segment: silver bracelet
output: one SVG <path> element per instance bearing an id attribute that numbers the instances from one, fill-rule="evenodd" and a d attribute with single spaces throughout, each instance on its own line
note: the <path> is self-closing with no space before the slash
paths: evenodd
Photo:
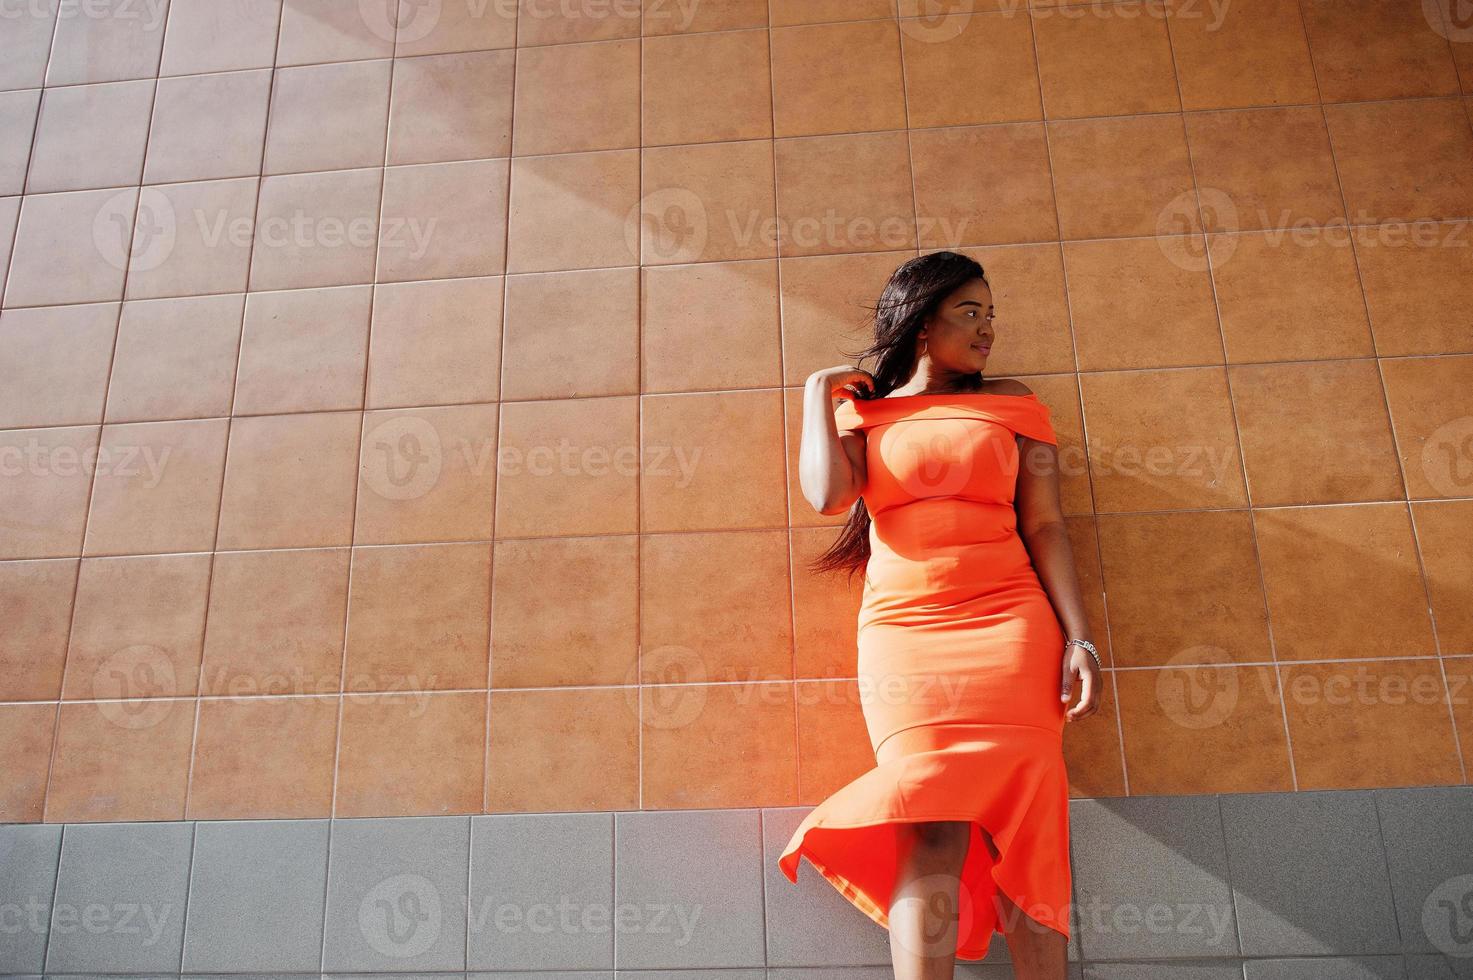
<path id="1" fill-rule="evenodd" d="M 1103 667 L 1095 647 L 1090 641 L 1079 638 L 1069 638 L 1065 645 L 1066 653 L 1070 645 L 1077 645 L 1085 649 L 1095 662 L 1098 669 L 1103 673 Z"/>

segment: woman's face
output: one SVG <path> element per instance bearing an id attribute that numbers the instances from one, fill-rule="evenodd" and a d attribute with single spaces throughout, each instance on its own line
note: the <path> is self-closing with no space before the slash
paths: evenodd
<path id="1" fill-rule="evenodd" d="M 972 279 L 944 299 L 920 335 L 924 344 L 923 349 L 936 368 L 963 373 L 976 373 L 984 370 L 994 339 L 994 311 L 992 295 L 984 280 Z"/>

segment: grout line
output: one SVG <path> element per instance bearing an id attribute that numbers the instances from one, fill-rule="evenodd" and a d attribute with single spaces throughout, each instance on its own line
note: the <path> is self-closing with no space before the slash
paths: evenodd
<path id="1" fill-rule="evenodd" d="M 23 208 L 25 187 L 29 182 L 31 165 L 34 161 L 36 137 L 40 127 L 40 108 L 44 96 L 46 76 L 49 72 L 60 22 L 59 11 L 52 23 L 52 36 L 48 46 L 46 63 L 42 71 L 42 85 L 37 98 L 37 107 L 25 171 L 21 184 L 22 196 L 17 198 L 16 223 L 12 236 L 10 257 L 4 281 L 0 283 L 0 307 L 10 287 L 9 271 L 14 265 Z M 79 593 L 82 563 L 80 557 L 85 540 L 86 512 L 90 511 L 91 493 L 89 488 L 88 501 L 83 516 L 83 532 L 78 544 L 78 556 L 72 559 L 76 562 L 68 621 L 66 643 L 63 653 L 63 669 L 58 698 L 64 689 L 66 660 L 69 659 L 72 636 L 75 629 L 77 601 Z M 44 821 L 50 798 L 50 793 L 61 729 L 61 704 L 59 698 L 53 718 L 50 746 L 46 770 L 42 787 L 41 820 Z M 48 918 L 45 954 L 49 954 L 50 922 Z M 59 883 L 60 848 L 59 844 L 57 879 Z M 98 446 L 101 440 L 101 423 L 98 427 Z M 56 882 L 53 886 L 53 907 L 54 905 Z M 119 319 L 121 316 L 121 304 L 119 304 Z M 102 400 L 105 408 L 106 397 Z"/>
<path id="2" fill-rule="evenodd" d="M 1099 582 L 1105 644 L 1111 668 L 1117 664 L 1108 607 L 1108 583 L 1106 579 L 1095 480 L 1089 454 L 1090 437 L 1082 381 L 1084 373 L 1081 368 L 1072 297 L 1070 293 L 1062 217 L 1058 203 L 1058 184 L 1052 154 L 1051 128 L 1045 117 L 1044 90 L 1035 21 L 1030 12 L 1028 24 L 1045 148 L 1056 229 L 1061 238 L 1056 245 L 1074 368 L 1072 384 L 1079 416 L 1084 462 L 1084 476 L 1089 491 L 1090 515 L 1094 533 L 1096 571 Z M 1118 677 L 1108 668 L 1104 677 L 1111 695 L 1123 791 L 1129 796 L 1129 771 Z M 1070 514 L 1065 516 L 1066 528 Z"/>
<path id="3" fill-rule="evenodd" d="M 645 4 L 640 5 L 640 32 L 638 66 L 638 116 L 637 189 L 638 226 L 635 242 L 636 283 L 635 314 L 635 447 L 639 463 L 634 479 L 635 512 L 634 517 L 634 614 L 635 666 L 634 670 L 636 777 L 635 797 L 637 810 L 645 810 L 645 738 L 646 734 L 643 631 L 644 627 L 644 473 L 643 448 L 646 435 L 645 420 L 646 366 L 644 358 L 647 274 L 644 258 L 644 174 L 646 149 L 644 145 L 644 57 L 645 53 L 644 22 Z M 618 963 L 617 930 L 614 945 L 614 963 Z"/>
<path id="4" fill-rule="evenodd" d="M 758 394 L 776 391 L 788 394 L 801 392 L 801 385 L 770 385 L 762 386 L 643 392 L 629 392 L 505 399 L 500 401 L 475 400 L 418 405 L 381 405 L 367 410 L 355 407 L 245 413 L 236 415 L 209 415 L 172 418 L 123 418 L 43 424 L 0 426 L 0 432 L 23 432 L 86 428 L 102 424 L 140 426 L 239 419 L 256 419 L 370 412 L 407 412 L 428 409 L 524 404 L 606 399 L 702 397 L 723 394 Z M 1101 369 L 1061 372 L 1015 373 L 1018 378 L 1082 377 L 1131 374 L 1157 375 L 1172 372 L 1190 372 L 1221 368 L 1231 370 L 1258 367 L 1329 364 L 1359 361 L 1419 361 L 1473 357 L 1473 350 L 1438 354 L 1366 355 L 1267 361 L 1251 361 Z M 1326 501 L 1291 505 L 1259 504 L 1254 507 L 1301 506 L 1372 502 L 1368 501 Z M 1388 500 L 1429 500 L 1466 498 L 1408 497 L 1404 496 Z M 106 302 L 81 305 L 96 306 L 119 304 Z M 156 302 L 160 300 L 143 300 L 120 305 L 127 306 L 140 302 Z M 246 294 L 228 293 L 215 296 L 242 296 Z M 328 288 L 363 288 L 371 283 L 357 286 Z M 475 279 L 498 279 L 503 277 L 487 276 Z M 210 297 L 181 297 L 177 299 L 201 299 Z M 1070 306 L 1066 294 L 1066 309 Z"/>
<path id="5" fill-rule="evenodd" d="M 391 131 L 396 58 L 402 0 L 395 0 L 395 37 L 392 43 L 387 95 L 384 107 L 384 146 L 379 171 L 379 200 L 375 215 L 376 221 L 373 285 L 369 292 L 367 335 L 363 359 L 363 384 L 360 406 L 356 411 L 359 420 L 357 446 L 354 455 L 357 470 L 350 513 L 349 559 L 344 608 L 344 621 L 338 690 L 338 713 L 332 773 L 331 817 L 337 819 L 340 783 L 340 768 L 347 701 L 346 676 L 349 656 L 353 585 L 358 562 L 357 520 L 360 494 L 363 482 L 362 470 L 363 448 L 368 422 L 368 390 L 371 379 L 374 322 L 380 285 L 380 266 L 384 251 L 378 239 L 381 235 L 387 198 L 387 172 L 392 135 Z"/>
<path id="6" fill-rule="evenodd" d="M 256 229 L 264 184 L 265 154 L 270 132 L 272 109 L 275 99 L 275 69 L 268 69 L 265 115 L 262 124 L 262 137 L 257 169 L 264 172 L 253 177 L 256 184 L 252 215 L 252 234 L 246 257 L 244 290 L 240 292 L 239 325 L 236 335 L 235 366 L 232 373 L 231 416 L 226 419 L 225 445 L 220 464 L 220 485 L 215 511 L 215 530 L 205 594 L 205 618 L 201 631 L 200 661 L 195 687 L 197 699 L 203 692 L 206 676 L 210 613 L 216 569 L 220 553 L 220 537 L 224 514 L 223 507 L 228 467 L 235 426 L 234 415 L 240 384 L 240 375 L 245 337 L 245 319 L 257 239 Z M 194 761 L 198 751 L 203 702 L 196 709 L 195 724 L 191 734 L 189 769 L 185 792 L 185 813 L 188 814 L 193 788 Z M 280 7 L 277 12 L 276 38 L 279 46 L 282 15 Z M 157 108 L 157 87 L 155 93 L 155 112 Z M 147 161 L 145 153 L 144 174 Z"/>
<path id="7" fill-rule="evenodd" d="M 506 219 L 503 226 L 501 276 L 501 319 L 500 348 L 497 367 L 497 403 L 493 458 L 499 464 L 494 466 L 490 507 L 491 512 L 488 573 L 486 696 L 484 714 L 482 789 L 482 812 L 491 813 L 491 761 L 492 693 L 494 689 L 495 637 L 494 619 L 495 611 L 496 527 L 500 501 L 501 479 L 499 460 L 505 437 L 505 399 L 507 352 L 507 337 L 510 330 L 510 282 L 506 271 L 510 262 L 510 217 L 512 202 L 513 162 L 508 159 L 504 199 Z M 518 48 L 512 48 L 511 83 L 508 100 L 509 112 L 507 128 L 508 148 L 510 152 L 515 126 L 516 84 L 518 73 Z M 521 8 L 518 4 L 513 37 L 519 36 L 521 27 Z M 467 943 L 467 964 L 469 960 L 469 937 Z"/>
<path id="8" fill-rule="evenodd" d="M 797 581 L 799 572 L 795 564 L 792 521 L 794 506 L 791 475 L 788 471 L 788 463 L 792 458 L 789 412 L 790 399 L 787 384 L 786 335 L 782 283 L 782 261 L 780 257 L 775 261 L 779 370 L 778 375 L 784 386 L 779 395 L 783 439 L 785 512 L 789 526 L 783 536 L 787 554 L 786 571 L 788 578 L 788 612 L 791 673 L 795 681 L 798 675 Z M 768 24 L 766 28 L 770 125 L 774 138 L 777 131 L 776 108 L 776 80 L 774 63 L 771 0 L 767 0 L 766 15 Z M 794 784 L 795 801 L 803 798 L 802 785 L 801 714 L 795 683 L 793 690 Z M 782 225 L 777 179 L 777 141 L 770 139 L 775 247 L 780 256 L 781 251 Z"/>

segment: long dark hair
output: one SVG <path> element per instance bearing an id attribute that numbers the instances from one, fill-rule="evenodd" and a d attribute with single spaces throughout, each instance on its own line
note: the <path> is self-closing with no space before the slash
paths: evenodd
<path id="1" fill-rule="evenodd" d="M 974 278 L 987 282 L 983 267 L 972 258 L 950 251 L 939 251 L 909 260 L 893 271 L 875 307 L 869 309 L 875 337 L 871 346 L 849 355 L 861 367 L 866 359 L 873 361 L 873 368 L 867 368 L 875 379 L 875 397 L 883 397 L 908 380 L 915 370 L 916 340 L 920 330 L 946 297 Z M 847 571 L 851 577 L 865 566 L 870 554 L 869 533 L 871 518 L 862 497 L 856 500 L 838 537 L 826 551 L 807 565 L 812 572 Z"/>

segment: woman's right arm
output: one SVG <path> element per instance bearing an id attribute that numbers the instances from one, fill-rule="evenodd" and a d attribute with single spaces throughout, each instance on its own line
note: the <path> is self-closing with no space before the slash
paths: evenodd
<path id="1" fill-rule="evenodd" d="M 869 373 L 852 367 L 844 366 L 817 371 L 809 377 L 805 385 L 799 468 L 800 483 L 804 496 L 814 509 L 827 516 L 846 512 L 860 496 L 866 479 L 865 438 L 861 431 L 838 431 L 835 415 L 835 392 L 846 385 L 874 392 L 874 379 Z"/>

